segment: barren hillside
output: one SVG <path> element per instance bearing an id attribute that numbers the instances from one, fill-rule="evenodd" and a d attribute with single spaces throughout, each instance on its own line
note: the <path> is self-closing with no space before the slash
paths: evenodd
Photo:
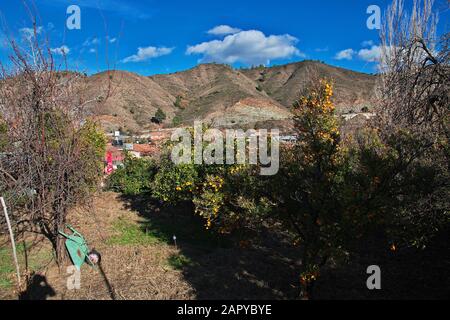
<path id="1" fill-rule="evenodd" d="M 176 110 L 173 106 L 176 98 L 150 78 L 141 76 L 133 73 L 120 71 L 114 71 L 97 74 L 91 77 L 87 78 L 87 89 L 89 97 L 94 97 L 100 93 L 106 96 L 108 83 L 110 80 L 111 88 L 109 92 L 109 96 L 104 103 L 90 103 L 89 108 L 90 112 L 100 120 L 103 126 L 107 129 L 121 129 L 136 131 L 150 124 L 152 119 L 159 107 L 165 112 L 168 118 L 173 118 Z"/>
<path id="2" fill-rule="evenodd" d="M 190 124 L 196 120 L 208 121 L 215 126 L 252 126 L 266 122 L 288 120 L 290 116 L 289 109 L 303 88 L 313 79 L 323 76 L 334 80 L 336 90 L 335 101 L 340 112 L 353 110 L 358 112 L 362 107 L 374 104 L 375 76 L 368 75 L 326 65 L 318 62 L 305 61 L 286 65 L 268 68 L 256 68 L 245 70 L 235 70 L 228 66 L 216 64 L 204 64 L 186 71 L 171 74 L 146 77 L 131 73 L 118 71 L 97 74 L 86 79 L 88 95 L 93 98 L 111 79 L 112 91 L 105 104 L 91 103 L 89 107 L 90 113 L 98 119 L 107 130 L 122 128 L 121 129 L 135 131 L 155 125 L 150 121 L 160 107 L 167 116 L 164 125 Z"/>
<path id="3" fill-rule="evenodd" d="M 375 76 L 370 75 L 340 68 L 313 61 L 306 61 L 302 62 L 267 68 L 257 68 L 241 71 L 247 76 L 254 81 L 259 83 L 260 87 L 281 104 L 288 107 L 292 106 L 299 94 L 308 84 L 312 80 L 325 77 L 333 81 L 335 88 L 335 93 L 334 100 L 340 112 L 359 111 L 362 107 L 373 105 L 374 101 Z"/>

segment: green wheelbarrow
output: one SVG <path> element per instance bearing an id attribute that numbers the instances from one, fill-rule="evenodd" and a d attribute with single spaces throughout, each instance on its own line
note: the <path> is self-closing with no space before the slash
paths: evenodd
<path id="1" fill-rule="evenodd" d="M 101 259 L 101 255 L 97 251 L 93 250 L 89 250 L 87 242 L 81 234 L 71 226 L 67 225 L 66 227 L 73 233 L 69 235 L 59 230 L 59 234 L 65 238 L 66 238 L 65 245 L 74 266 L 80 271 L 81 267 L 85 262 L 94 267 L 96 265 L 100 263 Z"/>

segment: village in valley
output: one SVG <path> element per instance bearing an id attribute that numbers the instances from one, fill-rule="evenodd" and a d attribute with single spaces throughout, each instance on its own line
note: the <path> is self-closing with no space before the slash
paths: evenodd
<path id="1" fill-rule="evenodd" d="M 127 153 L 130 157 L 139 158 L 158 158 L 165 143 L 171 140 L 173 134 L 176 130 L 189 128 L 187 127 L 165 128 L 163 125 L 156 128 L 150 129 L 135 133 L 126 134 L 119 130 L 106 133 L 107 141 L 105 160 L 105 174 L 109 175 L 119 168 L 124 166 L 124 161 Z M 364 110 L 360 112 L 347 112 L 337 116 L 343 123 L 346 131 L 351 132 L 363 127 L 369 121 L 377 115 Z M 278 138 L 280 143 L 291 144 L 297 141 L 298 137 L 292 129 L 282 129 L 276 128 L 280 133 Z M 252 129 L 246 132 L 242 131 L 246 136 L 247 143 L 250 138 L 260 135 L 257 130 Z M 224 132 L 229 129 L 218 129 Z"/>
<path id="2" fill-rule="evenodd" d="M 119 131 L 115 131 L 111 133 L 107 133 L 108 143 L 107 141 L 105 160 L 106 164 L 105 173 L 109 174 L 118 168 L 123 166 L 126 153 L 135 158 L 152 157 L 156 156 L 160 153 L 162 145 L 167 141 L 170 140 L 172 134 L 175 129 L 161 129 L 153 131 L 144 131 L 136 135 L 126 135 Z"/>

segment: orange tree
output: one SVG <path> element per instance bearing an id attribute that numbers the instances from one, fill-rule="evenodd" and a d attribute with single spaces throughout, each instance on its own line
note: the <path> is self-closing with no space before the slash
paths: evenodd
<path id="1" fill-rule="evenodd" d="M 350 145 L 349 170 L 346 174 L 345 185 L 342 189 L 342 200 L 346 205 L 347 216 L 358 220 L 357 229 L 354 225 L 355 237 L 360 238 L 365 234 L 376 233 L 383 234 L 383 245 L 396 249 L 413 246 L 419 248 L 425 248 L 427 244 L 436 234 L 449 226 L 450 218 L 449 214 L 450 210 L 449 200 L 450 192 L 448 139 L 445 135 L 439 136 L 432 140 L 426 139 L 418 133 L 405 129 L 401 129 L 382 138 L 379 129 L 368 128 L 363 130 L 355 135 L 355 141 Z"/>
<path id="2" fill-rule="evenodd" d="M 341 197 L 341 190 L 348 167 L 347 154 L 341 147 L 341 138 L 337 119 L 334 114 L 335 108 L 331 100 L 333 93 L 332 84 L 326 80 L 321 80 L 301 96 L 293 106 L 295 128 L 298 139 L 296 143 L 284 147 L 282 154 L 280 173 L 267 181 L 267 195 L 276 205 L 272 213 L 273 217 L 281 219 L 293 236 L 301 251 L 302 268 L 300 278 L 302 296 L 311 296 L 314 284 L 320 274 L 320 270 L 331 258 L 336 259 L 345 256 L 343 235 L 350 230 L 343 227 L 350 223 L 344 213 Z"/>
<path id="3" fill-rule="evenodd" d="M 129 196 L 134 196 L 145 193 L 151 192 L 152 183 L 158 168 L 157 164 L 152 159 L 136 158 L 127 153 L 125 157 L 124 166 L 116 170 L 109 178 L 107 182 L 107 185 L 109 189 L 123 194 Z"/>
<path id="4" fill-rule="evenodd" d="M 176 165 L 166 155 L 156 176 L 152 195 L 168 204 L 172 205 L 187 201 L 194 203 L 195 213 L 203 217 L 207 229 L 215 229 L 221 233 L 228 233 L 238 228 L 258 228 L 259 223 L 282 220 L 302 250 L 303 269 L 300 276 L 305 295 L 311 292 L 312 286 L 319 275 L 320 271 L 329 258 L 335 258 L 343 255 L 342 226 L 353 222 L 346 221 L 343 213 L 340 190 L 347 170 L 347 153 L 341 150 L 338 123 L 334 113 L 334 106 L 331 101 L 332 93 L 332 85 L 323 79 L 318 85 L 304 94 L 294 106 L 295 122 L 298 139 L 297 143 L 282 150 L 282 155 L 280 172 L 272 177 L 261 177 L 257 166 L 243 165 L 197 165 L 193 163 Z"/>
<path id="5" fill-rule="evenodd" d="M 333 91 L 331 83 L 323 79 L 301 96 L 294 106 L 294 119 L 298 140 L 295 144 L 283 148 L 280 173 L 266 181 L 265 194 L 274 205 L 270 217 L 282 220 L 295 239 L 301 251 L 302 268 L 300 278 L 303 296 L 311 297 L 314 285 L 320 274 L 321 269 L 330 261 L 337 262 L 348 257 L 358 241 L 374 235 L 383 242 L 379 245 L 395 250 L 402 246 L 423 247 L 432 236 L 449 226 L 449 203 L 448 134 L 435 135 L 429 140 L 419 133 L 406 129 L 401 129 L 385 135 L 376 128 L 362 129 L 351 137 L 350 141 L 342 141 L 332 99 Z"/>
<path id="6" fill-rule="evenodd" d="M 259 198 L 257 194 L 258 190 L 257 186 L 262 183 L 254 173 L 259 167 L 246 164 L 239 165 L 213 164 L 215 165 L 195 164 L 193 160 L 189 163 L 176 165 L 169 157 L 174 144 L 168 143 L 160 164 L 159 170 L 155 177 L 152 189 L 153 196 L 168 205 L 177 205 L 184 202 L 189 202 L 193 204 L 195 213 L 203 218 L 205 222 L 205 228 L 223 234 L 230 233 L 235 230 L 252 224 L 249 220 L 259 219 L 255 213 L 267 207 L 267 203 Z M 207 130 L 206 126 L 203 130 Z"/>

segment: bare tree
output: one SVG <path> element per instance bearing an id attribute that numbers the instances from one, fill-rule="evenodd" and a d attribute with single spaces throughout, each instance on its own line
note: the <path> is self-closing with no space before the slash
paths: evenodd
<path id="1" fill-rule="evenodd" d="M 443 129 L 445 116 L 449 111 L 449 87 L 450 83 L 449 54 L 448 48 L 449 34 L 446 34 L 439 40 L 436 33 L 438 16 L 433 10 L 434 0 L 414 0 L 412 10 L 408 13 L 404 6 L 404 0 L 394 0 L 385 15 L 384 24 L 381 31 L 381 59 L 380 63 L 381 71 L 381 103 L 378 110 L 382 125 L 389 131 L 396 127 L 407 128 L 422 133 L 432 133 Z"/>
<path id="2" fill-rule="evenodd" d="M 449 32 L 444 33 L 440 38 L 436 35 L 438 16 L 433 6 L 434 0 L 414 0 L 411 11 L 405 9 L 403 0 L 394 0 L 387 11 L 381 33 L 381 50 L 380 103 L 377 110 L 378 116 L 376 124 L 383 142 L 391 149 L 393 162 L 388 171 L 385 164 L 379 171 L 385 170 L 389 174 L 377 192 L 383 197 L 388 194 L 395 195 L 389 202 L 402 204 L 396 207 L 390 207 L 400 226 L 395 229 L 414 233 L 415 242 L 419 243 L 428 238 L 448 222 L 450 187 L 449 183 L 450 165 L 450 151 L 449 147 L 450 129 L 450 100 Z"/>
<path id="3" fill-rule="evenodd" d="M 47 41 L 37 30 L 34 22 L 33 33 L 28 35 L 25 42 L 10 40 L 12 52 L 8 65 L 2 65 L 0 72 L 0 120 L 6 128 L 7 141 L 0 152 L 0 193 L 4 194 L 12 210 L 17 230 L 35 232 L 45 235 L 52 243 L 59 263 L 63 261 L 65 256 L 64 241 L 57 233 L 65 227 L 68 211 L 88 198 L 97 185 L 102 172 L 105 140 L 103 134 L 96 130 L 96 126 L 85 118 L 86 105 L 104 102 L 109 95 L 110 84 L 106 83 L 98 88 L 98 95 L 91 99 L 86 98 L 84 77 L 81 73 L 59 69 Z"/>

